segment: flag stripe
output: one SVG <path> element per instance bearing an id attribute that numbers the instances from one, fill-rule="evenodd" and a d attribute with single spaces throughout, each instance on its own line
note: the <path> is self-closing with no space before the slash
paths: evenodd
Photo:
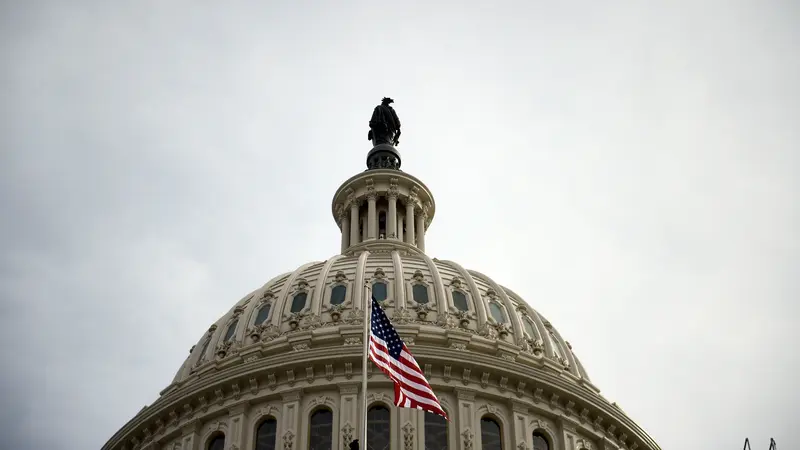
<path id="1" fill-rule="evenodd" d="M 408 380 L 408 378 L 399 373 L 389 366 L 384 357 L 374 353 L 371 353 L 372 359 L 383 371 L 395 381 L 404 384 L 404 389 L 409 391 L 421 397 L 426 397 L 432 401 L 437 403 L 437 400 L 434 394 L 428 385 L 416 383 Z"/>
<path id="2" fill-rule="evenodd" d="M 372 302 L 372 312 L 370 324 L 370 336 L 368 348 L 369 358 L 394 382 L 395 390 L 395 405 L 401 407 L 416 408 L 447 417 L 438 400 L 415 359 L 407 347 L 402 341 L 377 301 L 373 297 Z"/>

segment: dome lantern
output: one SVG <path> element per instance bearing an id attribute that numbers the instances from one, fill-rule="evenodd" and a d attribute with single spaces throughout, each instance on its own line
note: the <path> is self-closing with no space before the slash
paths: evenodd
<path id="1" fill-rule="evenodd" d="M 374 146 L 367 154 L 367 170 L 352 177 L 341 185 L 334 196 L 332 205 L 334 217 L 341 231 L 341 253 L 347 255 L 357 254 L 365 250 L 400 250 L 406 253 L 420 253 L 425 251 L 425 233 L 433 217 L 435 205 L 431 192 L 420 180 L 400 170 L 401 159 L 395 145 L 399 144 L 400 122 L 395 111 L 390 105 L 392 99 L 384 98 L 381 104 L 374 108 L 368 135 Z"/>

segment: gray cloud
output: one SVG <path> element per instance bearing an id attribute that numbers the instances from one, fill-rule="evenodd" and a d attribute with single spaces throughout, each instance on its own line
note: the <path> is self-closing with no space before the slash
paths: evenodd
<path id="1" fill-rule="evenodd" d="M 759 446 L 773 436 L 784 446 L 792 440 L 799 399 L 792 375 L 800 369 L 793 319 L 798 317 L 800 226 L 796 146 L 800 113 L 797 7 L 789 2 L 677 2 L 661 5 L 626 2 L 465 4 L 342 5 L 141 1 L 129 4 L 41 2 L 0 5 L 2 125 L 0 136 L 0 245 L 0 333 L 5 370 L 0 381 L 0 430 L 13 448 L 95 449 L 164 388 L 205 328 L 242 296 L 275 275 L 337 253 L 339 243 L 328 202 L 340 182 L 363 168 L 369 111 L 382 96 L 392 95 L 403 123 L 404 168 L 426 182 L 437 198 L 437 214 L 427 240 L 430 254 L 480 270 L 515 290 L 552 321 L 573 345 L 596 384 L 667 448 L 736 448 L 747 435 Z"/>

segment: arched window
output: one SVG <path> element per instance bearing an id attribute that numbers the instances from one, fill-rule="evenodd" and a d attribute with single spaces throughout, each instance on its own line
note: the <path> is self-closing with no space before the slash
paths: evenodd
<path id="1" fill-rule="evenodd" d="M 309 431 L 310 435 L 309 446 L 309 450 L 332 450 L 332 427 L 333 413 L 328 409 L 318 409 L 311 415 Z"/>
<path id="2" fill-rule="evenodd" d="M 225 442 L 225 438 L 224 434 L 218 434 L 211 439 L 208 444 L 207 450 L 224 450 Z"/>
<path id="3" fill-rule="evenodd" d="M 372 295 L 376 301 L 381 302 L 387 299 L 388 293 L 386 284 L 382 282 L 375 282 L 372 286 Z"/>
<path id="4" fill-rule="evenodd" d="M 452 292 L 453 303 L 456 308 L 461 311 L 468 311 L 469 309 L 466 296 L 463 292 L 457 290 Z"/>
<path id="5" fill-rule="evenodd" d="M 429 300 L 428 297 L 428 289 L 426 285 L 416 284 L 412 286 L 413 300 L 417 303 L 423 304 L 427 304 Z"/>
<path id="6" fill-rule="evenodd" d="M 307 293 L 301 292 L 294 296 L 291 306 L 290 311 L 292 313 L 297 313 L 303 310 L 306 304 L 307 297 Z"/>
<path id="7" fill-rule="evenodd" d="M 501 428 L 497 421 L 491 418 L 485 417 L 481 419 L 481 434 L 482 450 L 503 450 Z"/>
<path id="8" fill-rule="evenodd" d="M 425 414 L 424 433 L 424 450 L 448 450 L 448 423 L 444 418 L 438 415 L 426 412 Z"/>
<path id="9" fill-rule="evenodd" d="M 238 319 L 235 319 L 229 326 L 226 332 L 223 342 L 227 342 L 231 340 L 234 337 L 236 329 L 238 323 Z"/>
<path id="10" fill-rule="evenodd" d="M 370 408 L 367 415 L 367 441 L 369 444 L 369 450 L 390 450 L 390 432 L 391 426 L 390 411 L 384 406 L 377 405 Z"/>
<path id="11" fill-rule="evenodd" d="M 549 444 L 546 438 L 542 434 L 538 432 L 533 432 L 533 450 L 550 450 Z"/>
<path id="12" fill-rule="evenodd" d="M 505 323 L 506 319 L 504 314 L 503 309 L 500 305 L 492 301 L 489 302 L 489 307 L 492 318 L 499 323 Z"/>
<path id="13" fill-rule="evenodd" d="M 343 285 L 336 285 L 331 289 L 330 304 L 333 305 L 337 305 L 341 304 L 345 301 L 347 288 Z"/>
<path id="14" fill-rule="evenodd" d="M 527 333 L 528 333 L 529 337 L 529 338 L 534 339 L 536 336 L 535 329 L 535 325 L 532 320 L 528 317 L 527 316 L 523 316 L 523 324 Z"/>
<path id="15" fill-rule="evenodd" d="M 258 427 L 256 433 L 256 439 L 255 450 L 276 450 L 277 421 L 275 419 L 270 417 L 263 421 Z"/>
<path id="16" fill-rule="evenodd" d="M 255 325 L 260 325 L 268 319 L 271 308 L 271 303 L 267 303 L 260 307 L 256 317 Z"/>

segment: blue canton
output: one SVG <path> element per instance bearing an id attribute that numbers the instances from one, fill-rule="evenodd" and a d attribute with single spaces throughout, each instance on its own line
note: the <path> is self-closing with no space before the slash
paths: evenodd
<path id="1" fill-rule="evenodd" d="M 386 342 L 389 354 L 393 359 L 398 360 L 402 351 L 403 343 L 398 334 L 391 324 L 388 318 L 378 302 L 377 302 L 373 296 L 372 301 L 371 328 L 371 333 L 378 338 Z"/>

